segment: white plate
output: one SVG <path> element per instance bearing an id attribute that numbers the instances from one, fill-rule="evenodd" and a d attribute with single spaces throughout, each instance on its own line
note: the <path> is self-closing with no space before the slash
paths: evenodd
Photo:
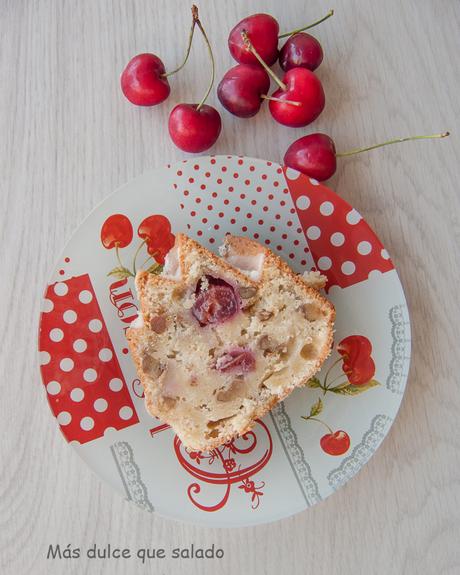
<path id="1" fill-rule="evenodd" d="M 47 288 L 43 305 L 39 345 L 42 377 L 50 405 L 65 437 L 94 471 L 140 507 L 170 517 L 213 526 L 239 526 L 262 523 L 289 516 L 319 502 L 350 479 L 371 457 L 389 430 L 399 408 L 406 383 L 410 354 L 410 325 L 403 290 L 388 253 L 358 212 L 325 186 L 272 162 L 236 156 L 200 157 L 148 172 L 116 191 L 87 217 L 65 248 Z M 125 331 L 138 312 L 132 277 L 118 278 L 106 274 L 118 265 L 114 246 L 110 250 L 101 243 L 101 229 L 110 216 L 121 215 L 108 221 L 102 235 L 107 246 L 120 240 L 119 254 L 124 266 L 132 269 L 133 256 L 142 241 L 136 231 L 146 216 L 162 214 L 171 222 L 157 217 L 157 248 L 166 250 L 172 234 L 183 231 L 215 250 L 226 232 L 254 237 L 283 256 L 298 273 L 315 266 L 328 276 L 328 295 L 336 306 L 337 315 L 334 350 L 312 387 L 297 390 L 244 437 L 208 454 L 188 453 L 170 429 L 148 415 L 143 405 L 142 390 L 126 346 Z M 148 257 L 143 244 L 137 256 L 138 267 Z M 323 391 L 326 376 L 336 391 Z M 302 419 L 313 411 L 314 420 Z"/>

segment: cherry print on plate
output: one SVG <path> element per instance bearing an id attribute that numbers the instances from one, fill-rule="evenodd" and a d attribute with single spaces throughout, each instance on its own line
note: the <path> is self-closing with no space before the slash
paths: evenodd
<path id="1" fill-rule="evenodd" d="M 173 246 L 175 241 L 175 237 L 171 232 L 171 226 L 169 221 L 164 215 L 152 215 L 144 219 L 140 224 L 138 230 L 138 234 L 146 243 L 148 252 L 159 264 L 163 264 L 165 256 Z"/>
<path id="2" fill-rule="evenodd" d="M 375 362 L 372 357 L 372 345 L 369 339 L 362 335 L 351 335 L 342 339 L 333 351 L 332 357 L 335 357 L 335 350 L 339 356 L 334 361 L 327 370 L 323 370 L 324 378 L 320 375 L 311 378 L 306 385 L 311 388 L 320 388 L 325 396 L 329 392 L 339 395 L 352 396 L 358 395 L 381 384 L 374 378 L 376 370 Z"/>
<path id="3" fill-rule="evenodd" d="M 319 397 L 315 404 L 312 405 L 308 416 L 302 416 L 302 420 L 316 422 L 327 429 L 329 433 L 321 437 L 320 442 L 320 447 L 327 455 L 338 456 L 345 454 L 348 450 L 351 442 L 348 433 L 342 430 L 333 431 L 330 426 L 317 416 L 323 412 L 324 406 L 322 399 Z"/>
<path id="4" fill-rule="evenodd" d="M 133 238 L 133 229 L 129 218 L 122 214 L 114 214 L 106 219 L 101 229 L 101 241 L 106 249 L 110 249 L 118 247 L 123 248 L 129 245 Z"/>
<path id="5" fill-rule="evenodd" d="M 348 450 L 350 446 L 350 436 L 344 431 L 340 430 L 335 432 L 324 435 L 321 439 L 320 442 L 321 447 L 325 453 L 335 456 L 339 456 L 345 454 Z"/>
<path id="6" fill-rule="evenodd" d="M 341 341 L 338 346 L 337 350 L 343 358 L 343 366 L 342 368 L 350 383 L 356 386 L 364 385 L 372 379 L 375 373 L 375 364 L 371 356 L 372 350 L 372 346 L 370 341 L 366 337 L 358 335 L 351 335 Z"/>

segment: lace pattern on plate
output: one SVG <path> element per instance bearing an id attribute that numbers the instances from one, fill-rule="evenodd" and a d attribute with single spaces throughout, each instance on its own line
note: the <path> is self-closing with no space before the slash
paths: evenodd
<path id="1" fill-rule="evenodd" d="M 374 417 L 371 423 L 370 429 L 365 433 L 361 442 L 355 447 L 350 455 L 343 460 L 339 467 L 331 471 L 327 476 L 329 484 L 335 491 L 354 476 L 371 457 L 386 434 L 393 420 L 385 415 L 381 414 Z"/>
<path id="2" fill-rule="evenodd" d="M 292 428 L 290 420 L 285 408 L 284 403 L 280 403 L 273 408 L 271 416 L 278 435 L 295 476 L 307 505 L 310 506 L 323 500 L 320 495 L 317 483 L 312 476 L 311 469 L 305 458 L 303 450 L 298 442 L 297 436 Z"/>
<path id="3" fill-rule="evenodd" d="M 391 324 L 392 345 L 391 350 L 391 358 L 389 369 L 389 374 L 386 381 L 386 387 L 391 391 L 399 394 L 403 393 L 405 381 L 407 379 L 410 355 L 410 325 L 407 307 L 406 305 L 394 305 L 389 312 L 389 317 Z"/>
<path id="4" fill-rule="evenodd" d="M 110 448 L 115 461 L 116 465 L 125 488 L 128 500 L 132 501 L 139 507 L 148 511 L 153 511 L 154 508 L 148 497 L 147 489 L 144 483 L 142 482 L 139 468 L 135 462 L 132 447 L 125 441 L 121 441 L 113 444 Z"/>

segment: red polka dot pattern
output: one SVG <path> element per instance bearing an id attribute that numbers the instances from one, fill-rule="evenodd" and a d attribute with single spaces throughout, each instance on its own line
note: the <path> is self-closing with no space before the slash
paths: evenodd
<path id="1" fill-rule="evenodd" d="M 48 286 L 45 296 L 46 306 L 42 314 L 39 338 L 42 380 L 47 391 L 49 404 L 61 427 L 63 433 L 68 441 L 76 441 L 83 444 L 103 436 L 107 427 L 121 429 L 137 424 L 139 420 L 132 401 L 93 288 L 89 276 L 85 274 Z"/>
<path id="2" fill-rule="evenodd" d="M 297 212 L 317 269 L 328 277 L 327 289 L 335 285 L 344 288 L 366 280 L 371 272 L 375 271 L 383 273 L 394 269 L 393 264 L 378 238 L 356 210 L 325 186 L 289 168 L 285 168 L 285 175 Z"/>
<path id="3" fill-rule="evenodd" d="M 301 272 L 314 263 L 310 255 L 306 255 L 307 242 L 304 235 L 295 232 L 301 226 L 289 197 L 285 195 L 286 184 L 280 165 L 239 157 L 215 156 L 211 158 L 204 158 L 184 161 L 181 166 L 181 175 L 172 169 L 172 186 L 180 198 L 178 202 L 180 206 L 184 205 L 185 214 L 195 213 L 197 217 L 190 217 L 188 223 L 191 235 L 210 248 L 216 243 L 220 243 L 227 232 L 246 235 L 268 245 L 278 246 L 277 253 L 291 264 L 295 270 Z M 210 233 L 211 229 L 214 235 L 211 242 Z M 190 184 L 190 178 L 195 180 Z"/>

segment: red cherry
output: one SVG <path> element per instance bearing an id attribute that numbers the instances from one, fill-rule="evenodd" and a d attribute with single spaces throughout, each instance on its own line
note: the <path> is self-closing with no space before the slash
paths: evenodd
<path id="1" fill-rule="evenodd" d="M 320 181 L 328 180 L 336 171 L 336 158 L 354 155 L 366 151 L 385 146 L 391 144 L 414 140 L 444 138 L 449 136 L 449 132 L 444 132 L 439 134 L 406 137 L 391 140 L 375 145 L 367 147 L 354 149 L 346 152 L 336 153 L 335 145 L 333 141 L 329 136 L 319 133 L 312 134 L 303 137 L 295 141 L 288 149 L 285 155 L 284 160 L 285 165 Z"/>
<path id="2" fill-rule="evenodd" d="M 283 46 L 280 52 L 279 61 L 281 68 L 286 71 L 296 67 L 303 67 L 313 72 L 321 63 L 323 59 L 323 51 L 321 45 L 317 39 L 307 33 L 297 33 L 290 37 Z"/>
<path id="3" fill-rule="evenodd" d="M 123 248 L 127 246 L 131 243 L 133 236 L 133 229 L 130 220 L 124 214 L 114 214 L 105 220 L 102 226 L 100 235 L 103 246 L 107 249 L 111 249 L 115 247 Z"/>
<path id="4" fill-rule="evenodd" d="M 314 133 L 300 138 L 290 145 L 284 157 L 284 162 L 286 166 L 299 171 L 319 181 L 327 180 L 336 172 L 336 150 L 333 140 L 327 135 L 320 133 Z"/>
<path id="5" fill-rule="evenodd" d="M 138 231 L 139 237 L 145 240 L 147 245 L 147 251 L 158 263 L 163 264 L 165 256 L 173 246 L 175 242 L 175 237 L 171 232 L 171 228 L 169 220 L 164 215 L 151 215 L 144 219 L 139 226 Z"/>
<path id="6" fill-rule="evenodd" d="M 248 16 L 242 20 L 231 30 L 228 40 L 228 47 L 233 58 L 238 62 L 244 64 L 259 64 L 254 55 L 249 51 L 241 36 L 241 32 L 245 30 L 252 44 L 266 64 L 270 66 L 274 64 L 278 56 L 278 42 L 279 26 L 277 21 L 271 15 L 261 13 Z"/>
<path id="7" fill-rule="evenodd" d="M 204 104 L 211 91 L 215 76 L 215 62 L 211 45 L 204 28 L 198 16 L 198 8 L 193 4 L 192 11 L 194 24 L 199 28 L 207 47 L 211 64 L 211 72 L 210 81 L 205 94 L 199 104 L 179 104 L 170 113 L 168 125 L 170 135 L 175 145 L 183 151 L 195 153 L 204 151 L 211 147 L 216 141 L 221 131 L 221 117 L 217 110 L 211 106 Z"/>
<path id="8" fill-rule="evenodd" d="M 330 455 L 337 456 L 342 455 L 347 452 L 350 446 L 350 438 L 345 431 L 340 430 L 333 433 L 325 434 L 320 440 L 320 444 L 323 451 Z"/>
<path id="9" fill-rule="evenodd" d="M 372 350 L 372 344 L 366 337 L 359 335 L 352 335 L 345 338 L 338 344 L 337 349 L 338 353 L 343 357 L 343 370 L 347 377 L 350 383 L 357 386 L 366 384 L 372 379 L 375 374 L 375 364 L 371 356 Z"/>
<path id="10" fill-rule="evenodd" d="M 198 104 L 179 104 L 171 112 L 168 125 L 170 135 L 175 145 L 183 151 L 195 153 L 204 151 L 211 147 L 216 142 L 221 130 L 221 118 L 219 113 L 214 107 L 204 104 L 198 109 Z"/>
<path id="11" fill-rule="evenodd" d="M 230 319 L 239 311 L 240 307 L 239 299 L 232 286 L 223 280 L 208 277 L 208 287 L 205 291 L 201 289 L 201 281 L 197 287 L 197 296 L 192 309 L 193 316 L 197 319 L 201 326 L 212 324 L 218 324 L 226 321 Z"/>
<path id="12" fill-rule="evenodd" d="M 240 64 L 227 71 L 219 84 L 217 91 L 218 97 L 222 105 L 231 113 L 239 117 L 247 118 L 253 116 L 258 112 L 263 101 L 262 96 L 267 94 L 270 87 L 270 80 L 268 75 L 262 67 L 251 64 Z"/>
<path id="13" fill-rule="evenodd" d="M 255 363 L 256 363 L 254 354 L 250 349 L 241 347 L 236 347 L 227 351 L 220 357 L 216 360 L 216 369 L 221 372 L 226 373 L 231 373 L 237 375 L 242 375 L 255 369 Z"/>
<path id="14" fill-rule="evenodd" d="M 166 73 L 164 65 L 160 58 L 153 54 L 148 53 L 144 53 L 136 56 L 131 59 L 124 70 L 121 76 L 121 87 L 124 94 L 128 100 L 134 104 L 141 106 L 153 106 L 162 102 L 169 96 L 170 90 L 169 83 L 165 75 Z"/>
<path id="15" fill-rule="evenodd" d="M 293 68 L 284 75 L 282 81 L 286 86 L 285 90 L 280 88 L 273 93 L 272 97 L 282 101 L 270 100 L 269 105 L 270 112 L 275 120 L 284 125 L 292 127 L 301 127 L 307 125 L 317 118 L 324 108 L 325 104 L 325 95 L 320 80 L 316 77 L 314 73 L 304 68 Z M 300 105 L 295 105 L 291 102 L 296 102 Z"/>

